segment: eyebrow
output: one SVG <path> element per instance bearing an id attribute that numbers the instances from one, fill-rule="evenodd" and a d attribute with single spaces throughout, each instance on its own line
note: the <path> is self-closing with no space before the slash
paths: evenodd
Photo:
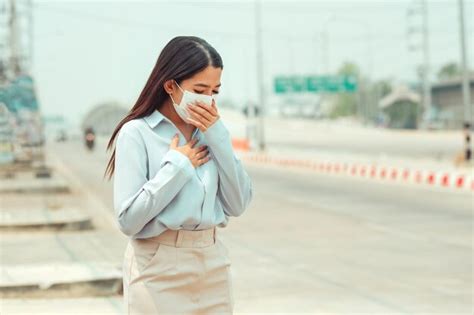
<path id="1" fill-rule="evenodd" d="M 196 86 L 197 86 L 209 88 L 211 86 L 202 83 L 198 83 L 198 84 L 193 85 Z M 220 83 L 215 87 L 220 87 L 221 85 L 221 83 Z"/>

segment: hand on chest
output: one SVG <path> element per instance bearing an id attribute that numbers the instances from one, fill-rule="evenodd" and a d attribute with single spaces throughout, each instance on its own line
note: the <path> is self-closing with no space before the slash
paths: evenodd
<path id="1" fill-rule="evenodd" d="M 174 134 L 172 132 L 168 135 L 156 135 L 155 140 L 147 143 L 147 161 L 148 179 L 154 177 L 163 165 L 162 164 L 162 160 L 165 155 L 170 149 L 171 138 Z M 196 167 L 193 167 L 195 175 L 195 179 L 207 184 L 214 183 L 216 184 L 218 179 L 218 175 L 216 163 L 213 154 L 212 149 L 208 147 L 210 157 L 210 160 Z M 202 134 L 196 133 L 192 135 L 198 140 L 194 147 L 202 146 L 207 144 L 205 137 Z M 187 142 L 181 133 L 178 144 L 178 145 L 183 147 Z"/>

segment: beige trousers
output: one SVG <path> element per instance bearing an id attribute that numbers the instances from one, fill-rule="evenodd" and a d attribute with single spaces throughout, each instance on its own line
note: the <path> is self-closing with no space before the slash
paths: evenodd
<path id="1" fill-rule="evenodd" d="M 234 305 L 232 286 L 231 263 L 227 249 L 217 236 L 217 227 L 205 230 L 167 230 L 163 233 L 155 237 L 144 239 L 130 239 L 124 255 L 123 268 L 123 281 L 124 301 L 126 314 L 232 314 Z"/>

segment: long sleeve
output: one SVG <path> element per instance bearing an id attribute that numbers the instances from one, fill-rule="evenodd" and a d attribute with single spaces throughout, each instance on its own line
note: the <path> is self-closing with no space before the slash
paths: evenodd
<path id="1" fill-rule="evenodd" d="M 193 175 L 195 171 L 191 161 L 179 151 L 171 149 L 162 158 L 159 171 L 151 179 L 147 181 L 147 154 L 145 144 L 138 131 L 131 126 L 124 125 L 117 136 L 115 159 L 114 192 L 114 207 L 120 230 L 126 235 L 131 236 L 139 232 L 146 224 L 163 210 L 179 192 L 184 185 Z"/>
<path id="2" fill-rule="evenodd" d="M 217 193 L 226 214 L 230 216 L 240 216 L 248 206 L 252 198 L 252 183 L 250 178 L 244 169 L 239 159 L 235 156 L 232 145 L 231 137 L 229 132 L 226 128 L 220 118 L 215 123 L 208 128 L 204 133 L 212 156 L 217 166 L 219 177 L 218 189 Z"/>

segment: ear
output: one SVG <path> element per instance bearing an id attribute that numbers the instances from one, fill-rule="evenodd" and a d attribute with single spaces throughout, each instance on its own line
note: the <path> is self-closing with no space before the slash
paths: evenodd
<path id="1" fill-rule="evenodd" d="M 168 80 L 166 81 L 165 81 L 163 86 L 165 91 L 169 94 L 173 94 L 175 91 L 175 87 L 174 80 Z"/>

